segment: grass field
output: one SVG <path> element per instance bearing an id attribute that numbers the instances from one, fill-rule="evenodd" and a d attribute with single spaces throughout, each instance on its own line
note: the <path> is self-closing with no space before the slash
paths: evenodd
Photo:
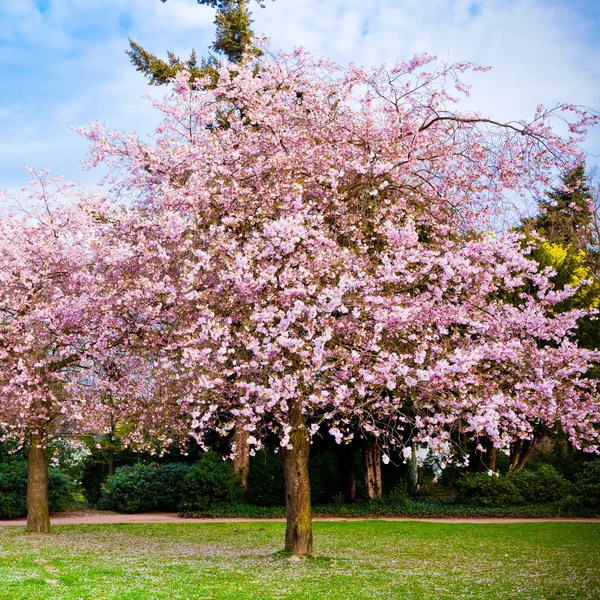
<path id="1" fill-rule="evenodd" d="M 170 599 L 372 599 L 550 599 L 579 598 L 600 599 L 600 524 L 593 523 L 459 524 L 367 521 L 359 522 L 320 522 L 315 524 L 316 557 L 295 563 L 278 551 L 282 545 L 284 529 L 283 523 L 169 524 L 127 525 L 76 525 L 55 527 L 52 535 L 45 537 L 26 533 L 19 527 L 0 527 L 0 596 L 1 600 L 72 599 Z"/>

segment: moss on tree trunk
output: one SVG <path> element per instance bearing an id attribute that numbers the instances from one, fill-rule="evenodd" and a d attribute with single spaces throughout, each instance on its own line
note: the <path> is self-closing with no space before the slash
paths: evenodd
<path id="1" fill-rule="evenodd" d="M 50 533 L 50 527 L 48 489 L 48 460 L 45 436 L 38 432 L 30 434 L 29 440 L 27 496 L 27 530 L 38 533 Z"/>
<path id="2" fill-rule="evenodd" d="M 283 463 L 285 484 L 287 521 L 285 541 L 285 551 L 298 555 L 312 554 L 313 550 L 312 522 L 310 496 L 309 463 L 310 443 L 304 417 L 298 404 L 294 404 L 289 411 L 291 428 L 290 441 L 292 448 L 283 450 Z"/>
<path id="3" fill-rule="evenodd" d="M 411 441 L 411 458 L 408 472 L 409 484 L 409 493 L 414 496 L 417 493 L 419 485 L 419 470 L 417 454 L 417 448 L 415 443 Z"/>
<path id="4" fill-rule="evenodd" d="M 236 455 L 233 461 L 233 470 L 237 477 L 241 488 L 245 492 L 247 488 L 248 484 L 249 460 L 250 458 L 248 440 L 249 432 L 244 429 L 244 422 L 240 420 L 235 422 L 234 437 L 234 443 L 236 447 Z"/>

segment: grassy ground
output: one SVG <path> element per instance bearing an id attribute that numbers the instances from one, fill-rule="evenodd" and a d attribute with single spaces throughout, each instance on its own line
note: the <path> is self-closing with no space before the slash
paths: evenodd
<path id="1" fill-rule="evenodd" d="M 56 526 L 51 536 L 26 535 L 21 528 L 0 528 L 0 600 L 71 599 L 169 600 L 182 599 L 273 599 L 277 598 L 324 599 L 526 599 L 600 598 L 600 525 L 593 523 L 542 523 L 496 525 L 474 524 L 445 524 L 370 521 L 315 523 L 316 558 L 294 563 L 279 551 L 283 541 L 284 523 L 177 524 Z"/>

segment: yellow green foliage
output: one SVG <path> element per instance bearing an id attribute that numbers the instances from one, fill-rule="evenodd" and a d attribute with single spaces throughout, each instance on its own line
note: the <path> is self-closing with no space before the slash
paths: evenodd
<path id="1" fill-rule="evenodd" d="M 576 287 L 581 286 L 576 293 L 568 302 L 570 306 L 598 308 L 600 304 L 600 286 L 594 276 L 593 272 L 589 266 L 585 250 L 574 250 L 571 245 L 564 246 L 560 244 L 548 242 L 543 242 L 531 255 L 542 268 L 551 267 L 556 273 L 552 280 L 558 288 L 562 289 L 566 286 Z M 591 283 L 580 285 L 584 281 L 590 281 Z"/>

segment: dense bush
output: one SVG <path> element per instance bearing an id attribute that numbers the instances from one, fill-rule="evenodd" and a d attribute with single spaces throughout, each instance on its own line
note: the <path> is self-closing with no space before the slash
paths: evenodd
<path id="1" fill-rule="evenodd" d="M 127 513 L 141 512 L 150 510 L 154 510 L 158 507 L 157 500 L 157 466 L 151 465 L 138 464 L 118 468 L 113 475 L 108 477 L 102 487 L 102 493 L 97 506 L 102 509 L 109 509 Z"/>
<path id="2" fill-rule="evenodd" d="M 98 508 L 114 510 L 127 513 L 141 512 L 161 509 L 175 511 L 182 500 L 182 494 L 185 477 L 192 469 L 191 465 L 179 463 L 169 463 L 164 465 L 148 464 L 125 465 L 116 469 L 114 475 L 107 477 L 102 487 L 102 493 L 98 503 Z"/>
<path id="3" fill-rule="evenodd" d="M 152 462 L 149 455 L 134 452 L 131 448 L 126 447 L 118 440 L 112 439 L 108 436 L 104 436 L 100 441 L 90 437 L 85 440 L 89 453 L 85 458 L 82 465 L 81 482 L 84 496 L 89 503 L 96 504 L 100 499 L 102 492 L 102 486 L 112 469 L 114 473 L 120 467 L 138 464 L 142 462 Z"/>
<path id="4" fill-rule="evenodd" d="M 12 461 L 5 463 L 0 463 L 0 518 L 13 518 L 25 516 L 27 513 L 26 494 L 27 480 L 27 463 L 24 461 Z"/>
<path id="5" fill-rule="evenodd" d="M 511 506 L 523 504 L 540 504 L 559 501 L 563 499 L 569 494 L 570 485 L 557 470 L 549 465 L 542 465 L 532 470 L 526 469 L 501 476 L 491 475 L 484 473 L 464 473 L 456 480 L 455 485 L 457 492 L 456 502 L 481 506 Z"/>
<path id="6" fill-rule="evenodd" d="M 236 484 L 231 463 L 223 460 L 221 456 L 209 450 L 203 455 L 184 478 L 182 493 L 183 500 L 180 505 L 180 511 L 203 513 L 217 506 L 232 503 L 241 499 L 241 488 Z"/>
<path id="7" fill-rule="evenodd" d="M 49 468 L 48 491 L 49 505 L 50 511 L 62 511 L 67 509 L 75 503 L 75 494 L 78 486 L 70 477 L 68 473 L 64 472 L 61 469 Z"/>
<path id="8" fill-rule="evenodd" d="M 89 458 L 84 463 L 82 469 L 81 482 L 83 494 L 87 502 L 91 504 L 98 503 L 102 494 L 102 486 L 107 476 L 106 471 L 106 467 L 103 463 L 93 460 L 93 458 Z"/>
<path id="9" fill-rule="evenodd" d="M 533 470 L 525 469 L 506 475 L 516 486 L 526 503 L 531 504 L 535 504 L 553 502 L 563 499 L 568 495 L 570 486 L 569 482 L 553 467 L 549 465 L 541 465 Z"/>
<path id="10" fill-rule="evenodd" d="M 455 487 L 457 491 L 456 502 L 481 506 L 507 506 L 525 504 L 524 498 L 515 484 L 509 476 L 491 476 L 484 472 L 479 473 L 465 473 L 460 476 L 455 483 Z"/>
<path id="11" fill-rule="evenodd" d="M 164 510 L 177 510 L 183 499 L 183 486 L 185 477 L 193 468 L 193 466 L 185 463 L 168 463 L 161 466 L 155 471 L 156 483 L 156 496 L 157 508 Z"/>
<path id="12" fill-rule="evenodd" d="M 23 460 L 14 460 L 4 463 L 0 463 L 0 518 L 13 518 L 22 517 L 27 514 L 26 494 L 27 486 L 27 462 Z M 68 508 L 74 501 L 75 486 L 68 476 L 59 470 L 50 468 L 49 473 L 49 503 L 50 511 L 59 511 Z"/>
<path id="13" fill-rule="evenodd" d="M 600 508 L 600 459 L 587 463 L 582 471 L 577 478 L 574 488 L 575 493 L 580 502 L 587 507 L 596 508 Z"/>

